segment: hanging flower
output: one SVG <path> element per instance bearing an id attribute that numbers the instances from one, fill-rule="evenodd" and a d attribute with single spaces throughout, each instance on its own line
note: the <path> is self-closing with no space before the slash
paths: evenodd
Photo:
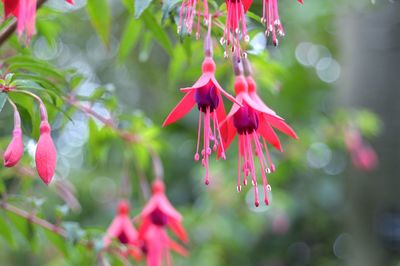
<path id="1" fill-rule="evenodd" d="M 5 18 L 11 15 L 15 16 L 17 19 L 17 32 L 20 37 L 25 31 L 29 41 L 29 39 L 35 34 L 36 29 L 35 28 L 36 11 L 37 5 L 37 0 L 2 0 L 4 7 Z M 67 0 L 65 1 L 71 4 L 74 4 L 74 0 Z"/>
<path id="2" fill-rule="evenodd" d="M 12 167 L 16 165 L 20 160 L 23 154 L 24 150 L 23 142 L 22 137 L 21 121 L 19 113 L 15 105 L 15 104 L 10 101 L 14 109 L 14 122 L 13 137 L 4 154 L 4 166 L 7 167 Z"/>
<path id="3" fill-rule="evenodd" d="M 200 35 L 200 29 L 201 17 L 204 17 L 204 24 L 207 25 L 211 22 L 209 20 L 208 1 L 206 0 L 183 0 L 181 6 L 179 13 L 179 20 L 178 24 L 177 29 L 178 34 L 180 34 L 185 26 L 187 33 L 192 34 L 193 24 L 195 22 L 195 18 L 197 17 L 196 38 L 199 39 Z"/>
<path id="4" fill-rule="evenodd" d="M 346 129 L 345 136 L 346 147 L 350 154 L 352 159 L 353 165 L 358 169 L 364 171 L 369 171 L 373 170 L 377 167 L 378 163 L 378 158 L 374 149 L 367 143 L 363 141 L 360 133 L 357 129 L 353 127 L 348 127 L 350 128 Z"/>
<path id="5" fill-rule="evenodd" d="M 171 265 L 170 250 L 175 251 L 181 255 L 186 256 L 188 251 L 170 238 L 165 230 L 168 228 L 183 242 L 188 243 L 188 238 L 186 232 L 181 224 L 182 218 L 181 214 L 175 210 L 165 195 L 165 186 L 161 180 L 157 180 L 153 182 L 152 189 L 152 196 L 149 201 L 143 209 L 139 217 L 142 222 L 139 231 L 139 238 L 142 242 L 142 250 L 146 257 L 148 266 L 160 266 L 162 261 L 166 261 L 167 265 Z"/>
<path id="6" fill-rule="evenodd" d="M 107 247 L 111 244 L 113 240 L 117 240 L 128 248 L 128 252 L 122 254 L 124 255 L 130 254 L 136 259 L 140 259 L 141 256 L 138 247 L 139 240 L 138 239 L 138 233 L 134 227 L 129 216 L 129 203 L 126 201 L 122 201 L 118 203 L 117 214 L 116 216 L 107 230 L 105 235 L 103 238 L 104 245 Z"/>
<path id="7" fill-rule="evenodd" d="M 224 120 L 226 115 L 222 95 L 235 103 L 235 99 L 230 95 L 220 86 L 215 77 L 215 72 L 216 66 L 212 58 L 212 44 L 210 34 L 205 39 L 205 50 L 206 56 L 202 65 L 202 75 L 192 87 L 180 89 L 186 94 L 183 98 L 168 116 L 164 122 L 163 126 L 166 126 L 182 118 L 197 104 L 199 112 L 198 129 L 198 134 L 196 152 L 194 158 L 197 162 L 200 158 L 200 152 L 199 154 L 202 123 L 203 123 L 203 148 L 201 149 L 202 165 L 206 168 L 205 180 L 205 184 L 209 185 L 209 158 L 212 152 L 211 145 L 213 141 L 213 150 L 216 151 L 219 145 L 222 145 L 221 136 L 225 130 L 225 126 L 220 127 L 219 123 Z M 222 156 L 225 160 L 224 148 L 225 147 L 221 146 L 222 152 Z"/>
<path id="8" fill-rule="evenodd" d="M 278 42 L 277 35 L 282 36 L 286 35 L 285 34 L 284 29 L 281 23 L 279 15 L 278 4 L 278 0 L 263 0 L 263 14 L 261 20 L 266 26 L 266 30 L 265 33 L 267 37 L 271 37 L 274 46 L 278 46 Z M 296 0 L 300 3 L 303 4 L 303 0 Z"/>
<path id="9" fill-rule="evenodd" d="M 50 183 L 54 175 L 56 164 L 56 152 L 52 138 L 50 133 L 51 129 L 49 124 L 47 120 L 43 120 L 40 125 L 40 135 L 36 150 L 35 158 L 37 171 L 39 176 L 47 186 Z"/>
<path id="10" fill-rule="evenodd" d="M 225 49 L 224 56 L 227 57 L 229 56 L 229 48 L 231 48 L 232 53 L 238 57 L 242 57 L 242 49 L 241 40 L 244 41 L 243 47 L 245 47 L 245 43 L 250 40 L 247 31 L 245 18 L 245 14 L 249 8 L 252 3 L 252 0 L 226 0 L 226 6 L 227 12 L 226 23 L 223 36 L 221 40 L 221 44 L 225 45 Z"/>
<path id="11" fill-rule="evenodd" d="M 241 192 L 242 178 L 243 173 L 243 184 L 247 186 L 247 176 L 251 175 L 252 184 L 254 188 L 255 206 L 259 206 L 259 200 L 254 156 L 258 158 L 261 172 L 265 204 L 269 205 L 268 193 L 271 189 L 266 175 L 276 170 L 272 162 L 267 143 L 273 145 L 277 150 L 282 151 L 281 145 L 278 137 L 274 131 L 273 127 L 294 138 L 298 138 L 293 130 L 272 110 L 262 103 L 256 93 L 256 87 L 251 78 L 246 79 L 237 68 L 235 69 L 236 77 L 234 86 L 236 94 L 236 100 L 243 105 L 234 104 L 224 123 L 228 126 L 227 134 L 223 136 L 224 146 L 228 149 L 237 132 L 239 137 L 238 150 L 238 169 L 237 190 Z M 250 96 L 248 88 L 248 81 L 252 91 Z"/>

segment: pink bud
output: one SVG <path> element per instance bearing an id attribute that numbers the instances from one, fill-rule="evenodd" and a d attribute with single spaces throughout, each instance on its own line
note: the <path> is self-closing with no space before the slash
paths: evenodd
<path id="1" fill-rule="evenodd" d="M 56 152 L 52 138 L 50 133 L 51 129 L 49 123 L 45 120 L 40 123 L 40 136 L 37 145 L 35 158 L 38 174 L 43 181 L 46 185 L 50 183 L 54 174 L 55 169 L 56 165 Z"/>
<path id="2" fill-rule="evenodd" d="M 4 154 L 4 166 L 7 167 L 12 167 L 16 165 L 20 160 L 23 154 L 24 149 L 23 145 L 21 128 L 18 126 L 14 128 L 13 133 L 13 137 Z"/>

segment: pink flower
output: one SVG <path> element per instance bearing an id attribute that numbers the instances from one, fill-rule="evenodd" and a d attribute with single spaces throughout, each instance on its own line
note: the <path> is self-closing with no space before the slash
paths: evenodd
<path id="1" fill-rule="evenodd" d="M 40 136 L 37 145 L 35 157 L 36 165 L 37 170 L 40 177 L 47 186 L 50 183 L 54 175 L 56 164 L 56 152 L 53 141 L 50 134 L 51 130 L 50 126 L 47 120 L 43 120 L 40 125 Z"/>
<path id="2" fill-rule="evenodd" d="M 4 154 L 4 166 L 7 167 L 12 167 L 16 165 L 20 160 L 23 154 L 24 150 L 23 142 L 22 138 L 21 121 L 19 113 L 15 105 L 12 103 L 14 110 L 14 122 L 13 137 Z"/>
<path id="3" fill-rule="evenodd" d="M 352 159 L 353 165 L 358 169 L 364 171 L 369 171 L 373 170 L 377 167 L 378 163 L 378 158 L 375 151 L 369 144 L 364 142 L 360 133 L 358 130 L 352 127 L 346 130 L 345 137 L 346 147 L 350 154 Z"/>
<path id="4" fill-rule="evenodd" d="M 197 15 L 197 21 L 196 38 L 198 39 L 200 36 L 200 24 L 201 16 L 205 17 L 204 18 L 204 24 L 208 25 L 210 23 L 209 19 L 208 2 L 207 0 L 183 0 L 181 6 L 179 14 L 179 20 L 177 28 L 178 34 L 182 32 L 183 26 L 186 28 L 187 33 L 192 34 L 193 23 Z"/>
<path id="5" fill-rule="evenodd" d="M 139 217 L 142 223 L 139 229 L 139 237 L 142 241 L 142 250 L 146 257 L 148 266 L 159 266 L 165 260 L 169 266 L 170 264 L 170 256 L 169 251 L 173 250 L 182 255 L 187 255 L 187 251 L 177 243 L 170 239 L 166 231 L 167 227 L 182 241 L 186 243 L 189 241 L 187 234 L 181 223 L 182 217 L 180 213 L 175 210 L 165 195 L 165 186 L 161 180 L 157 180 L 153 182 L 152 189 L 152 197 L 143 209 Z"/>
<path id="6" fill-rule="evenodd" d="M 212 57 L 212 50 L 211 38 L 207 36 L 205 42 L 206 57 L 202 65 L 202 75 L 192 87 L 180 89 L 186 94 L 183 98 L 168 116 L 164 122 L 163 126 L 166 126 L 182 118 L 197 104 L 197 108 L 199 109 L 198 134 L 196 152 L 194 158 L 197 162 L 200 158 L 199 152 L 202 124 L 203 121 L 203 148 L 201 149 L 202 163 L 206 170 L 205 179 L 205 184 L 209 185 L 209 157 L 212 153 L 211 142 L 213 142 L 213 149 L 215 152 L 220 144 L 222 146 L 221 134 L 225 134 L 226 126 L 220 127 L 219 123 L 224 120 L 226 115 L 222 95 L 235 103 L 235 99 L 220 86 L 215 77 L 215 71 L 216 67 Z M 224 147 L 221 146 L 222 152 L 222 157 L 225 158 Z"/>
<path id="7" fill-rule="evenodd" d="M 255 206 L 259 205 L 257 181 L 255 169 L 255 157 L 257 157 L 260 166 L 263 186 L 265 204 L 269 205 L 268 192 L 271 188 L 267 179 L 267 174 L 275 171 L 275 167 L 271 159 L 267 144 L 268 142 L 278 150 L 283 151 L 278 137 L 274 131 L 273 127 L 294 138 L 298 138 L 295 133 L 275 112 L 265 105 L 257 95 L 255 84 L 250 76 L 247 81 L 242 75 L 237 75 L 234 86 L 236 94 L 236 100 L 243 105 L 241 107 L 235 103 L 232 108 L 225 121 L 228 127 L 228 134 L 223 135 L 224 145 L 227 150 L 237 133 L 239 137 L 239 145 L 237 190 L 241 192 L 242 176 L 241 171 L 244 175 L 243 184 L 247 185 L 247 176 L 251 175 L 252 183 L 254 188 Z M 250 84 L 251 92 L 248 91 L 248 81 Z"/>
<path id="8" fill-rule="evenodd" d="M 238 58 L 242 56 L 241 46 L 240 40 L 247 42 L 250 40 L 247 31 L 245 18 L 245 14 L 249 8 L 252 3 L 252 0 L 226 0 L 227 12 L 226 23 L 223 37 L 220 42 L 225 45 L 225 57 L 228 57 L 229 53 L 228 48 L 231 47 L 232 53 L 238 57 Z"/>
<path id="9" fill-rule="evenodd" d="M 20 37 L 25 31 L 29 40 L 36 32 L 35 26 L 36 12 L 37 4 L 37 0 L 2 0 L 4 5 L 5 15 L 7 17 L 13 14 L 17 19 L 18 23 L 17 24 L 17 32 Z M 74 4 L 74 0 L 66 0 L 69 4 Z"/>
<path id="10" fill-rule="evenodd" d="M 137 247 L 139 243 L 138 237 L 138 233 L 134 227 L 129 216 L 129 203 L 126 201 L 120 201 L 118 204 L 117 212 L 116 216 L 107 230 L 105 235 L 103 238 L 104 245 L 107 247 L 111 244 L 113 240 L 117 240 L 128 248 L 128 253 L 122 254 L 126 256 L 129 252 L 135 259 L 140 259 L 140 253 Z"/>
<path id="11" fill-rule="evenodd" d="M 266 29 L 265 33 L 267 37 L 271 36 L 273 44 L 277 47 L 278 43 L 277 35 L 283 36 L 285 35 L 283 27 L 280 20 L 278 6 L 278 0 L 263 0 L 263 15 L 261 19 L 262 23 L 266 24 Z M 296 0 L 300 3 L 303 4 L 303 0 Z"/>

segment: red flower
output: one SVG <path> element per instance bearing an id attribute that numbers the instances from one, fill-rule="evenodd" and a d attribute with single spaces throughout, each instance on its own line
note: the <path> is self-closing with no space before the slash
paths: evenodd
<path id="1" fill-rule="evenodd" d="M 180 89 L 186 94 L 183 98 L 167 117 L 163 125 L 166 126 L 184 117 L 196 104 L 199 110 L 198 133 L 197 146 L 194 158 L 196 161 L 200 159 L 199 151 L 202 123 L 203 121 L 203 147 L 201 151 L 202 160 L 202 164 L 206 169 L 205 180 L 205 184 L 209 184 L 209 157 L 212 153 L 211 142 L 214 142 L 213 146 L 213 150 L 216 151 L 218 146 L 222 145 L 221 134 L 225 134 L 225 126 L 220 127 L 219 123 L 225 119 L 226 114 L 221 94 L 233 102 L 236 100 L 220 86 L 215 77 L 215 64 L 212 58 L 211 43 L 211 38 L 208 36 L 205 41 L 206 53 L 206 57 L 203 62 L 202 67 L 202 75 L 192 87 Z M 221 146 L 222 152 L 222 157 L 225 158 L 224 147 Z"/>
<path id="2" fill-rule="evenodd" d="M 187 243 L 188 240 L 187 234 L 181 223 L 183 217 L 174 208 L 164 194 L 165 188 L 163 182 L 159 180 L 155 180 L 152 186 L 152 197 L 143 209 L 139 217 L 142 223 L 139 229 L 139 239 L 142 240 L 142 250 L 144 254 L 146 254 L 148 266 L 157 266 L 161 265 L 162 261 L 166 259 L 167 265 L 170 265 L 170 256 L 169 251 L 173 250 L 184 256 L 187 255 L 186 249 L 170 239 L 166 231 L 167 226 L 181 241 Z"/>
<path id="3" fill-rule="evenodd" d="M 53 141 L 50 134 L 51 130 L 50 126 L 47 120 L 43 120 L 40 125 L 40 136 L 37 145 L 35 157 L 36 165 L 37 170 L 40 177 L 46 185 L 50 183 L 54 175 L 56 164 L 56 152 Z"/>
<path id="4" fill-rule="evenodd" d="M 22 137 L 21 122 L 20 116 L 16 107 L 13 103 L 12 103 L 14 110 L 14 122 L 13 137 L 4 154 L 4 166 L 7 167 L 12 167 L 16 165 L 20 160 L 23 154 L 24 150 Z"/>
<path id="5" fill-rule="evenodd" d="M 129 203 L 125 201 L 121 201 L 118 205 L 117 215 L 116 216 L 109 227 L 103 239 L 104 244 L 106 247 L 109 246 L 114 239 L 117 240 L 128 248 L 128 251 L 134 258 L 139 259 L 140 257 L 140 253 L 137 248 L 139 242 L 138 237 L 138 233 L 134 227 L 129 216 Z M 122 255 L 128 255 L 126 253 Z"/>
<path id="6" fill-rule="evenodd" d="M 11 15 L 16 17 L 18 22 L 17 27 L 17 33 L 21 36 L 25 31 L 29 40 L 35 32 L 35 20 L 36 16 L 37 0 L 2 0 L 4 7 L 5 18 Z M 74 0 L 66 0 L 69 4 L 74 4 Z"/>
<path id="7" fill-rule="evenodd" d="M 221 43 L 224 44 L 226 49 L 224 53 L 227 58 L 229 54 L 228 48 L 231 47 L 232 52 L 238 57 L 242 56 L 240 40 L 241 39 L 246 42 L 250 41 L 247 32 L 245 17 L 245 14 L 249 8 L 252 3 L 252 0 L 226 0 L 227 14 L 226 23 L 222 40 L 221 38 Z"/>
<path id="8" fill-rule="evenodd" d="M 283 36 L 285 35 L 283 27 L 280 20 L 278 6 L 278 0 L 263 0 L 263 15 L 261 19 L 262 23 L 266 24 L 266 29 L 265 33 L 267 36 L 271 36 L 274 45 L 277 46 L 278 44 L 277 35 Z M 303 0 L 296 0 L 300 3 L 303 4 Z"/>
<path id="9" fill-rule="evenodd" d="M 247 186 L 247 181 L 246 177 L 251 173 L 252 184 L 254 188 L 255 200 L 255 205 L 259 206 L 257 182 L 255 170 L 254 154 L 258 159 L 261 171 L 264 194 L 264 201 L 268 206 L 268 192 L 271 188 L 268 182 L 266 175 L 274 171 L 275 167 L 271 160 L 267 145 L 267 142 L 274 146 L 277 150 L 282 151 L 281 145 L 279 139 L 273 129 L 273 127 L 294 138 L 298 138 L 294 132 L 275 112 L 265 105 L 257 95 L 254 81 L 249 77 L 247 81 L 242 75 L 237 75 L 234 86 L 236 94 L 236 100 L 243 105 L 241 106 L 234 104 L 225 121 L 228 127 L 227 134 L 223 136 L 224 146 L 228 149 L 237 132 L 239 136 L 238 178 L 237 190 L 241 192 L 241 186 L 242 180 L 241 171 L 244 175 L 243 183 Z M 248 82 L 250 85 L 251 92 L 248 91 Z M 253 155 L 253 149 L 256 151 Z"/>

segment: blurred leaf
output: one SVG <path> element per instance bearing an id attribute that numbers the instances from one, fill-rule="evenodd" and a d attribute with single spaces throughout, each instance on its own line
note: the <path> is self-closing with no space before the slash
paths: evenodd
<path id="1" fill-rule="evenodd" d="M 123 3 L 127 10 L 132 14 L 134 13 L 135 8 L 134 4 L 134 0 L 122 0 Z"/>
<path id="2" fill-rule="evenodd" d="M 3 216 L 0 216 L 0 233 L 4 238 L 7 242 L 9 244 L 13 246 L 15 246 L 15 241 L 11 230 L 9 226 L 6 221 L 5 221 Z"/>
<path id="3" fill-rule="evenodd" d="M 61 236 L 51 231 L 47 230 L 43 230 L 48 240 L 56 247 L 65 255 L 69 254 L 68 253 L 68 249 L 67 248 L 65 239 Z"/>
<path id="4" fill-rule="evenodd" d="M 107 0 L 87 0 L 87 10 L 90 20 L 97 32 L 99 36 L 103 43 L 107 46 L 109 45 L 109 37 L 111 26 L 111 14 L 109 6 Z"/>
<path id="5" fill-rule="evenodd" d="M 174 8 L 178 2 L 181 2 L 178 0 L 165 0 L 164 2 L 163 0 L 162 11 L 162 18 L 161 22 L 164 23 L 167 18 L 169 14 Z"/>
<path id="6" fill-rule="evenodd" d="M 148 7 L 151 4 L 152 0 L 135 0 L 135 18 L 139 18 L 142 14 Z"/>
<path id="7" fill-rule="evenodd" d="M 134 48 L 135 44 L 137 41 L 141 31 L 141 25 L 140 21 L 133 18 L 131 18 L 128 22 L 124 30 L 120 44 L 119 51 L 119 60 L 125 59 L 128 55 L 130 51 Z"/>
<path id="8" fill-rule="evenodd" d="M 167 34 L 163 28 L 158 24 L 153 14 L 147 10 L 142 14 L 142 19 L 148 29 L 152 32 L 153 36 L 171 57 L 173 55 L 173 51 L 172 44 Z"/>
<path id="9" fill-rule="evenodd" d="M 7 94 L 5 93 L 0 93 L 0 113 L 4 107 L 5 103 L 7 99 Z"/>

